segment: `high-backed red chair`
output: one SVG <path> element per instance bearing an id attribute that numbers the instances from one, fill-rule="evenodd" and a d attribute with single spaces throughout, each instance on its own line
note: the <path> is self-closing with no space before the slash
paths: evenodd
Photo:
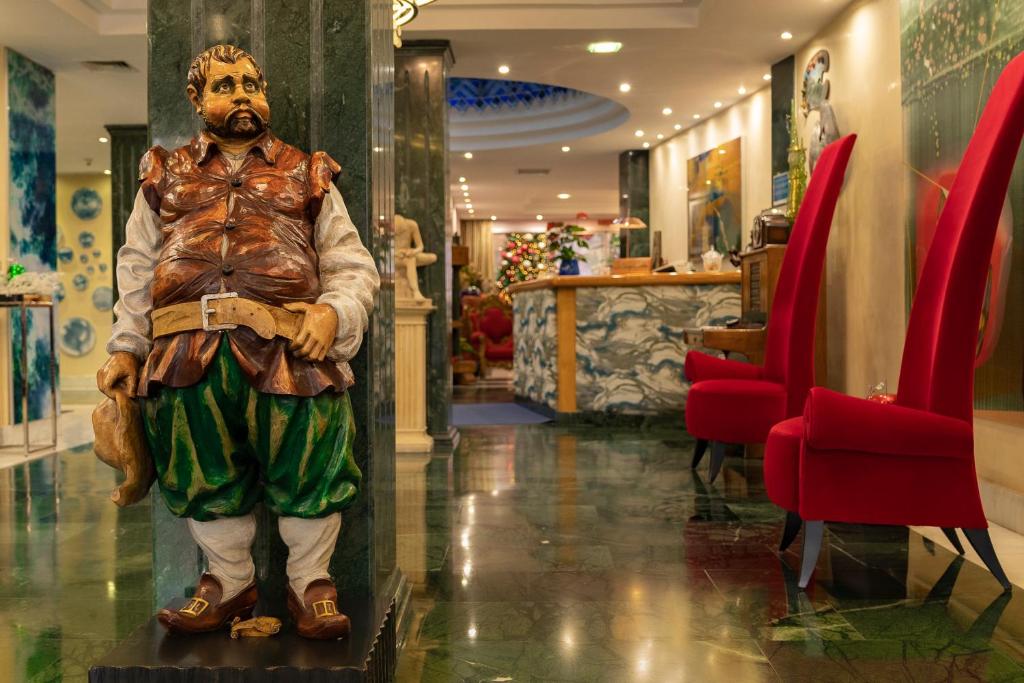
<path id="1" fill-rule="evenodd" d="M 807 393 L 814 381 L 814 354 L 815 322 L 826 247 L 835 208 L 857 135 L 849 135 L 831 144 L 823 150 L 812 176 L 792 230 L 781 268 L 768 324 L 764 366 L 759 366 L 715 357 L 696 351 L 687 352 L 684 372 L 691 384 L 685 411 L 687 431 L 698 440 L 691 467 L 696 468 L 709 442 L 714 442 L 709 481 L 715 481 L 723 463 L 726 443 L 748 444 L 765 442 L 772 427 L 784 419 L 801 413 Z"/>
<path id="2" fill-rule="evenodd" d="M 478 354 L 481 377 L 486 377 L 490 366 L 494 365 L 511 367 L 514 355 L 513 318 L 511 306 L 495 295 L 484 297 L 464 297 L 463 304 L 468 312 L 470 327 L 469 342 Z"/>
<path id="3" fill-rule="evenodd" d="M 806 521 L 800 588 L 806 587 L 820 551 L 825 520 L 855 523 L 940 526 L 960 553 L 962 549 L 954 528 L 959 527 L 1006 591 L 1012 589 L 992 546 L 978 489 L 973 452 L 973 386 L 980 317 L 997 224 L 1024 130 L 1024 56 L 1018 56 L 1007 66 L 991 94 L 948 195 L 914 297 L 904 349 L 898 393 L 894 403 L 886 404 L 851 397 L 820 388 L 811 389 L 803 414 L 773 427 L 767 445 L 764 464 L 767 491 L 771 499 L 789 512 L 782 548 L 792 542 L 802 519 Z"/>

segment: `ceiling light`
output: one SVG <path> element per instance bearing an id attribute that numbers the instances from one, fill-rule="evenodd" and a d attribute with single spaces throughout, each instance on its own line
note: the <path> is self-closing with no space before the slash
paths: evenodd
<path id="1" fill-rule="evenodd" d="M 544 216 L 540 214 L 539 214 L 535 217 L 537 221 L 542 221 L 544 220 Z"/>
<path id="2" fill-rule="evenodd" d="M 674 128 L 677 132 L 678 131 L 682 130 L 683 127 L 682 124 L 675 124 Z"/>
<path id="3" fill-rule="evenodd" d="M 587 47 L 587 51 L 593 54 L 613 54 L 619 52 L 623 46 L 621 42 L 612 41 L 592 42 Z"/>
<path id="4" fill-rule="evenodd" d="M 475 210 L 473 209 L 469 209 L 468 212 L 470 214 L 474 214 L 475 212 Z"/>
<path id="5" fill-rule="evenodd" d="M 720 101 L 715 101 L 713 106 L 714 106 L 715 109 L 720 109 L 723 105 L 724 104 Z"/>
<path id="6" fill-rule="evenodd" d="M 659 133 L 657 136 L 658 141 L 659 140 L 663 140 L 665 136 L 664 135 Z"/>
<path id="7" fill-rule="evenodd" d="M 738 94 L 743 95 L 747 94 L 747 90 L 744 85 L 743 87 L 742 85 L 737 89 Z"/>
<path id="8" fill-rule="evenodd" d="M 694 120 L 698 120 L 701 118 L 700 114 L 695 113 L 692 117 Z"/>
<path id="9" fill-rule="evenodd" d="M 491 221 L 495 221 L 497 220 L 497 216 L 496 215 L 493 215 L 489 217 Z"/>
<path id="10" fill-rule="evenodd" d="M 469 190 L 469 186 L 468 184 L 464 184 L 459 188 L 464 191 L 465 191 Z"/>
<path id="11" fill-rule="evenodd" d="M 104 136 L 102 136 L 97 139 L 101 143 L 107 143 L 109 142 L 109 138 Z"/>
<path id="12" fill-rule="evenodd" d="M 459 183 L 465 183 L 467 182 L 467 178 L 465 177 L 461 177 L 458 179 Z"/>
<path id="13" fill-rule="evenodd" d="M 790 40 L 794 37 L 792 33 L 788 31 L 785 31 L 781 33 L 780 38 L 783 40 Z"/>
<path id="14" fill-rule="evenodd" d="M 770 73 L 767 73 L 763 74 L 762 79 L 765 81 L 770 81 L 772 80 L 772 76 Z"/>
<path id="15" fill-rule="evenodd" d="M 636 130 L 634 134 L 637 138 L 642 138 L 645 134 L 643 130 Z"/>
<path id="16" fill-rule="evenodd" d="M 621 83 L 619 87 L 619 91 L 623 93 L 627 93 L 631 91 L 632 87 L 631 84 L 627 83 Z"/>
<path id="17" fill-rule="evenodd" d="M 727 153 L 725 149 L 724 148 L 720 148 L 717 152 L 721 155 L 723 155 Z"/>
<path id="18" fill-rule="evenodd" d="M 508 65 L 502 65 L 498 67 L 498 71 L 499 73 L 504 75 L 509 74 L 511 69 Z"/>
<path id="19" fill-rule="evenodd" d="M 666 116 L 670 116 L 673 112 L 673 111 L 670 107 L 666 107 L 662 109 L 662 114 Z"/>
<path id="20" fill-rule="evenodd" d="M 562 152 L 567 153 L 571 151 L 571 147 L 569 146 L 562 146 L 561 149 Z"/>
<path id="21" fill-rule="evenodd" d="M 470 198 L 470 193 L 468 192 L 463 192 L 463 196 L 468 198 L 469 196 Z"/>
<path id="22" fill-rule="evenodd" d="M 562 193 L 558 195 L 557 194 L 558 199 L 565 200 L 570 199 L 571 195 L 567 193 Z"/>
<path id="23" fill-rule="evenodd" d="M 644 142 L 643 144 L 643 148 L 645 149 L 649 149 L 651 147 L 651 143 L 649 142 Z"/>
<path id="24" fill-rule="evenodd" d="M 110 169 L 106 169 L 102 172 L 106 175 L 111 175 L 111 171 Z"/>
<path id="25" fill-rule="evenodd" d="M 464 154 L 464 158 L 468 160 L 469 160 L 473 159 L 473 155 L 472 152 L 467 152 Z"/>

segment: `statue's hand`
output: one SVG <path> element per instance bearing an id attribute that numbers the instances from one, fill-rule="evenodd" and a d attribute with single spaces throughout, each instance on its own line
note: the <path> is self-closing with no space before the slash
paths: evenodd
<path id="1" fill-rule="evenodd" d="M 101 392 L 113 399 L 118 391 L 126 391 L 129 397 L 135 398 L 139 375 L 140 361 L 133 353 L 120 351 L 112 354 L 97 373 L 97 385 Z"/>
<path id="2" fill-rule="evenodd" d="M 333 307 L 327 304 L 313 304 L 302 302 L 285 304 L 284 308 L 289 311 L 304 314 L 301 328 L 297 336 L 290 344 L 289 349 L 297 356 L 308 360 L 319 361 L 323 360 L 335 339 L 339 322 L 336 312 Z"/>

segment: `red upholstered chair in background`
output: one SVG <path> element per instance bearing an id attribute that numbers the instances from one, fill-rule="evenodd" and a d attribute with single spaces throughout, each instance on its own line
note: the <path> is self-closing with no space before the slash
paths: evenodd
<path id="1" fill-rule="evenodd" d="M 698 440 L 691 467 L 696 468 L 709 442 L 714 442 L 710 478 L 713 483 L 721 468 L 726 443 L 748 444 L 765 442 L 772 427 L 786 418 L 801 413 L 807 393 L 814 381 L 814 346 L 816 313 L 825 252 L 834 212 L 856 136 L 849 135 L 831 144 L 823 150 L 812 176 L 792 230 L 780 271 L 767 331 L 764 367 L 722 359 L 696 351 L 688 352 L 685 361 L 685 375 L 692 382 L 685 409 L 687 431 Z"/>
<path id="2" fill-rule="evenodd" d="M 486 377 L 488 368 L 492 365 L 511 367 L 514 355 L 513 320 L 511 306 L 494 295 L 483 297 L 464 297 L 463 302 L 464 310 L 468 315 L 470 327 L 468 336 L 469 342 L 478 353 L 480 365 L 480 377 Z"/>
<path id="3" fill-rule="evenodd" d="M 910 316 L 896 401 L 888 405 L 816 388 L 811 390 L 803 414 L 773 427 L 767 443 L 764 466 L 767 491 L 771 499 L 789 512 L 782 548 L 788 545 L 806 519 L 800 588 L 807 586 L 819 555 L 825 520 L 852 523 L 940 526 L 960 553 L 962 548 L 954 528 L 959 527 L 1006 591 L 1012 589 L 992 546 L 978 489 L 973 452 L 973 382 L 980 316 L 997 225 L 1024 130 L 1024 55 L 1010 62 L 995 86 L 948 195 L 919 281 Z"/>

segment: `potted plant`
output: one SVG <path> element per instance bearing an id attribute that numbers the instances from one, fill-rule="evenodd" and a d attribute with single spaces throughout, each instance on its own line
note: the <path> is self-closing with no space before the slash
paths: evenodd
<path id="1" fill-rule="evenodd" d="M 555 228 L 548 234 L 549 252 L 551 260 L 558 259 L 560 263 L 559 270 L 559 275 L 579 275 L 579 262 L 587 259 L 578 253 L 577 248 L 587 248 L 589 244 L 586 238 L 581 235 L 586 231 L 583 227 L 576 225 L 569 225 L 559 228 Z"/>

